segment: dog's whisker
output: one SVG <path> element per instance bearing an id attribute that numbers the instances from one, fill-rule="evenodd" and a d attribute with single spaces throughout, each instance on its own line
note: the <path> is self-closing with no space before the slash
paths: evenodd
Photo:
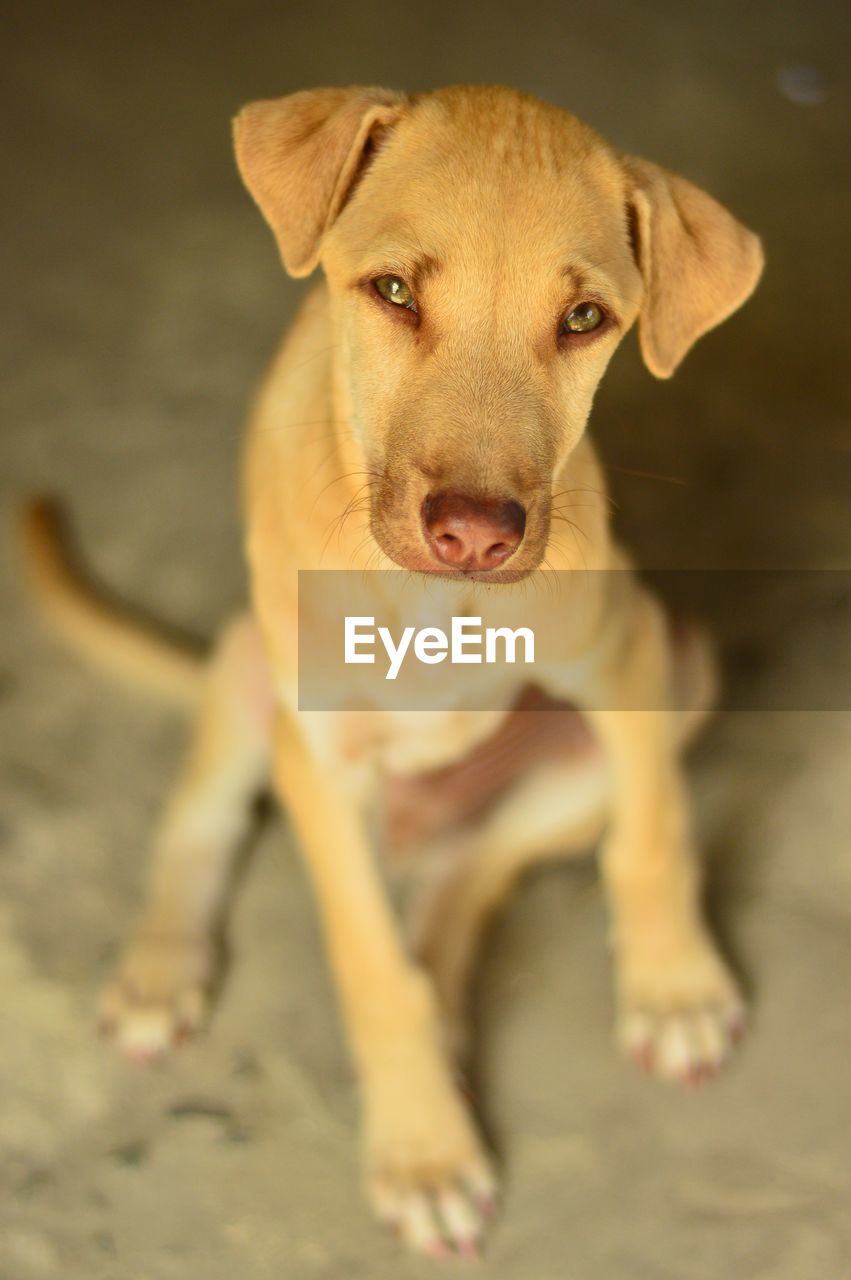
<path id="1" fill-rule="evenodd" d="M 330 522 L 328 532 L 321 551 L 320 560 L 323 559 L 336 530 L 338 547 L 340 545 L 344 526 L 349 517 L 357 513 L 369 511 L 369 490 L 372 482 L 368 479 L 365 483 L 360 486 L 341 512 Z M 366 489 L 366 497 L 363 496 Z"/>
<path id="2" fill-rule="evenodd" d="M 655 480 L 685 487 L 689 484 L 688 480 L 682 477 L 640 469 L 624 467 L 607 462 L 602 464 L 606 470 L 630 476 Z"/>

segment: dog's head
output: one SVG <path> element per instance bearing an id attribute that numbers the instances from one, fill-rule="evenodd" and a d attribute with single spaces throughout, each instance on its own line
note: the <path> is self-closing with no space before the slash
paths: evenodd
<path id="1" fill-rule="evenodd" d="M 763 266 L 759 241 L 708 194 L 653 164 L 618 154 L 574 116 L 506 88 L 452 88 L 413 99 L 376 89 L 322 89 L 252 104 L 234 122 L 240 173 L 276 235 L 285 266 L 295 277 L 309 274 L 321 261 L 328 281 L 340 352 L 338 376 L 347 419 L 371 475 L 371 532 L 386 555 L 405 568 L 481 578 L 517 578 L 539 566 L 549 538 L 551 498 L 560 473 L 585 428 L 595 390 L 618 342 L 637 318 L 644 363 L 659 377 L 668 377 L 697 338 L 729 316 L 751 294 Z"/>

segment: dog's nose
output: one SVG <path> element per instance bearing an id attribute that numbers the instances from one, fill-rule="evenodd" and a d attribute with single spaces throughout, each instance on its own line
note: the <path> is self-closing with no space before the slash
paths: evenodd
<path id="1" fill-rule="evenodd" d="M 524 535 L 526 519 L 525 509 L 517 501 L 504 499 L 476 499 L 461 493 L 447 491 L 428 496 L 423 503 L 423 523 L 429 543 L 437 560 L 455 569 L 484 571 L 499 567 L 518 549 Z"/>

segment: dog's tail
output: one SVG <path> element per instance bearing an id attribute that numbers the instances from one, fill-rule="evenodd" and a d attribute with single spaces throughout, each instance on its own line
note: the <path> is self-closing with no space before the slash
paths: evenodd
<path id="1" fill-rule="evenodd" d="M 26 574 L 43 615 L 77 652 L 119 678 L 183 704 L 193 704 L 200 690 L 203 668 L 203 646 L 183 636 L 173 634 L 115 598 L 92 579 L 76 553 L 70 531 L 57 503 L 50 498 L 36 498 L 24 504 L 19 521 Z"/>

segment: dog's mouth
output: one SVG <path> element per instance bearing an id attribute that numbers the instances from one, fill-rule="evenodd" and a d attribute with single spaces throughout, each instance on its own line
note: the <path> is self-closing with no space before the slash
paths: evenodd
<path id="1" fill-rule="evenodd" d="M 492 585 L 506 585 L 522 581 L 539 568 L 538 564 L 523 567 L 485 570 L 454 570 L 423 559 L 411 559 L 397 555 L 389 556 L 400 568 L 432 578 L 460 582 L 486 583 Z"/>

